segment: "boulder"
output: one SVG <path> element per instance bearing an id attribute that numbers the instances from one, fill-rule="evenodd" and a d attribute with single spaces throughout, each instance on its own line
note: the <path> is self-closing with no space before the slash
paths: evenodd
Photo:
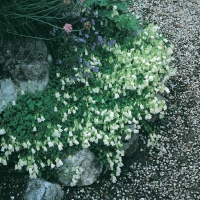
<path id="1" fill-rule="evenodd" d="M 61 188 L 58 184 L 53 184 L 44 180 L 37 178 L 35 179 L 30 179 L 28 182 L 27 187 L 24 194 L 24 200 L 60 200 L 63 198 L 64 194 L 64 193 Z"/>
<path id="2" fill-rule="evenodd" d="M 125 156 L 130 157 L 136 152 L 139 144 L 138 142 L 139 140 L 139 133 L 136 133 L 132 132 L 132 135 L 130 139 L 128 140 L 126 140 L 122 138 L 124 144 L 123 147 L 122 147 L 125 153 Z M 127 125 L 129 129 L 134 130 L 135 125 Z"/>
<path id="3" fill-rule="evenodd" d="M 1 114 L 3 110 L 7 107 L 8 103 L 14 100 L 16 100 L 17 96 L 17 88 L 11 79 L 12 78 L 7 78 L 9 79 L 4 79 L 0 80 L 0 114 Z"/>
<path id="4" fill-rule="evenodd" d="M 40 91 L 44 89 L 48 83 L 49 77 L 49 64 L 47 61 L 48 54 L 47 53 L 47 48 L 43 40 L 38 39 L 24 38 L 19 37 L 19 38 L 12 39 L 4 41 L 1 47 L 0 52 L 0 67 L 5 70 L 9 72 L 13 81 L 17 86 L 19 90 L 17 91 L 23 90 L 26 92 L 33 92 L 36 90 L 40 90 Z"/>
<path id="5" fill-rule="evenodd" d="M 83 186 L 90 185 L 95 182 L 100 175 L 103 169 L 103 165 L 95 156 L 89 149 L 84 149 L 79 151 L 78 150 L 74 150 L 69 154 L 63 154 L 63 156 L 62 160 L 63 164 L 61 167 L 57 168 L 58 172 L 58 181 L 67 186 Z"/>

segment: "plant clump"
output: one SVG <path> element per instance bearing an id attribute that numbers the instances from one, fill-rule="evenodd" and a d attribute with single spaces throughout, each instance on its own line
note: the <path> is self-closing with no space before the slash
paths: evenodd
<path id="1" fill-rule="evenodd" d="M 169 93 L 169 89 L 164 84 L 175 71 L 170 67 L 172 47 L 163 36 L 156 25 L 150 24 L 141 30 L 134 16 L 120 17 L 126 15 L 123 9 L 128 5 L 120 1 L 112 4 L 102 1 L 86 1 L 86 5 L 81 14 L 80 20 L 76 23 L 66 22 L 65 33 L 56 43 L 52 44 L 55 48 L 54 55 L 55 61 L 51 69 L 50 82 L 44 92 L 38 92 L 37 95 L 24 94 L 19 97 L 16 104 L 8 106 L 0 120 L 1 153 L 0 162 L 5 166 L 11 158 L 15 158 L 15 170 L 27 170 L 31 178 L 45 175 L 46 171 L 55 172 L 51 169 L 62 167 L 61 155 L 63 151 L 69 151 L 73 148 L 80 149 L 88 148 L 96 154 L 102 163 L 110 169 L 112 182 L 116 182 L 116 177 L 120 175 L 123 164 L 122 159 L 124 155 L 122 138 L 129 140 L 133 132 L 137 133 L 144 127 L 148 129 L 147 120 L 151 119 L 153 115 L 158 115 L 162 119 L 167 108 L 165 100 L 160 96 L 164 93 Z M 127 128 L 129 124 L 134 125 L 134 131 Z M 113 15 L 120 16 L 114 19 Z M 126 27 L 126 23 L 131 26 Z"/>

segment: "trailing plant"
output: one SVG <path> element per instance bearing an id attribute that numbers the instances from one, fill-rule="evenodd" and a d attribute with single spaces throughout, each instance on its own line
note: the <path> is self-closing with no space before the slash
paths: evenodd
<path id="1" fill-rule="evenodd" d="M 57 62 L 51 67 L 50 82 L 44 92 L 38 92 L 35 96 L 26 94 L 22 90 L 22 95 L 18 98 L 17 103 L 13 102 L 5 111 L 0 119 L 0 126 L 1 152 L 0 163 L 6 165 L 9 160 L 13 158 L 16 162 L 15 167 L 16 170 L 27 170 L 31 178 L 42 176 L 45 171 L 55 173 L 54 168 L 59 168 L 63 163 L 61 159 L 61 154 L 65 151 L 75 148 L 79 149 L 86 148 L 91 149 L 108 168 L 112 171 L 111 176 L 112 181 L 116 183 L 116 177 L 120 175 L 124 153 L 122 139 L 129 140 L 133 132 L 138 133 L 143 125 L 147 130 L 148 128 L 146 121 L 156 114 L 162 119 L 167 108 L 165 101 L 160 95 L 166 92 L 169 93 L 169 89 L 165 86 L 165 82 L 170 76 L 174 74 L 174 69 L 169 67 L 171 59 L 172 47 L 159 31 L 158 26 L 150 24 L 139 34 L 136 33 L 132 35 L 121 30 L 116 21 L 108 18 L 106 20 L 104 15 L 97 15 L 96 9 L 100 6 L 107 6 L 102 3 L 108 1 L 86 1 L 94 3 L 87 6 L 83 12 L 79 22 L 72 24 L 68 22 L 64 27 L 66 33 L 65 37 L 58 40 L 60 45 L 54 56 Z M 104 20 L 109 22 L 111 30 L 105 28 Z M 76 185 L 77 179 L 73 178 L 71 185 Z M 128 124 L 134 125 L 134 130 L 129 129 Z M 111 5 L 107 3 L 108 8 L 112 12 Z M 78 31 L 73 31 L 74 26 Z M 114 34 L 117 30 L 118 34 Z"/>

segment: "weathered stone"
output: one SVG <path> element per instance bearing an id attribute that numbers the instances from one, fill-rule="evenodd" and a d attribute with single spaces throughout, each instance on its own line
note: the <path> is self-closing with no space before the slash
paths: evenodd
<path id="1" fill-rule="evenodd" d="M 79 151 L 75 150 L 74 150 L 69 154 L 68 155 L 64 154 L 62 160 L 63 161 L 63 165 L 57 169 L 58 173 L 59 181 L 63 184 L 67 186 L 81 186 L 90 185 L 95 182 L 100 175 L 102 171 L 103 167 L 103 165 L 95 156 L 91 151 L 87 149 L 84 149 Z"/>
<path id="2" fill-rule="evenodd" d="M 27 187 L 24 196 L 24 200 L 61 200 L 63 197 L 64 193 L 61 188 L 58 184 L 53 184 L 44 180 L 36 178 L 37 179 L 30 179 L 27 185 Z"/>
<path id="3" fill-rule="evenodd" d="M 0 54 L 1 60 L 0 64 L 3 69 L 9 71 L 12 79 L 17 86 L 22 90 L 26 92 L 33 92 L 36 90 L 43 90 L 48 83 L 49 77 L 49 65 L 47 61 L 47 48 L 44 41 L 38 39 L 22 38 L 24 39 L 18 38 L 14 38 L 4 42 L 0 50 Z"/>
<path id="4" fill-rule="evenodd" d="M 8 103 L 14 100 L 16 100 L 17 96 L 17 89 L 12 80 L 10 78 L 8 79 L 4 79 L 0 80 L 0 112 L 1 114 L 3 110 L 7 107 Z"/>
<path id="5" fill-rule="evenodd" d="M 128 140 L 123 139 L 124 144 L 123 147 L 124 153 L 125 151 L 125 156 L 130 157 L 134 154 L 132 153 L 135 153 L 138 147 L 139 143 L 138 144 L 139 137 L 139 133 L 135 133 L 133 132 L 131 138 Z M 131 129 L 133 131 L 135 126 L 136 125 L 127 125 L 129 129 Z"/>

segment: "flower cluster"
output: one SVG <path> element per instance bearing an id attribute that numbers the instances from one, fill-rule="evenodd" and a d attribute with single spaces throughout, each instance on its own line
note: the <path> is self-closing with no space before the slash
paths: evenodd
<path id="1" fill-rule="evenodd" d="M 66 23 L 63 28 L 64 28 L 64 30 L 68 33 L 70 33 L 72 30 L 72 25 L 67 23 Z"/>
<path id="2" fill-rule="evenodd" d="M 165 101 L 161 96 L 164 92 L 168 93 L 169 89 L 165 86 L 165 82 L 175 73 L 174 69 L 169 67 L 171 59 L 172 50 L 172 46 L 166 45 L 166 41 L 161 34 L 158 33 L 158 27 L 151 24 L 144 29 L 138 37 L 126 37 L 118 35 L 118 38 L 106 36 L 100 30 L 96 30 L 96 25 L 106 23 L 106 21 L 99 20 L 100 11 L 87 9 L 87 13 L 92 13 L 92 19 L 85 15 L 80 21 L 83 30 L 78 31 L 76 35 L 71 38 L 72 48 L 67 50 L 73 57 L 71 67 L 65 69 L 57 68 L 53 71 L 54 75 L 48 88 L 45 92 L 37 97 L 30 97 L 22 91 L 23 97 L 13 104 L 12 108 L 6 110 L 2 120 L 0 132 L 1 146 L 1 152 L 0 163 L 6 165 L 9 160 L 11 155 L 17 152 L 18 156 L 18 161 L 15 166 L 16 170 L 27 169 L 31 178 L 37 177 L 45 168 L 52 169 L 59 168 L 63 163 L 60 155 L 61 151 L 72 148 L 89 148 L 98 154 L 100 160 L 112 171 L 111 176 L 112 181 L 116 183 L 116 177 L 120 175 L 123 164 L 122 159 L 125 153 L 123 148 L 124 144 L 123 139 L 128 140 L 131 138 L 133 133 L 138 133 L 142 127 L 144 121 L 151 119 L 155 114 L 162 118 L 167 108 Z M 80 178 L 83 169 L 77 168 L 72 178 L 71 186 L 74 186 Z M 119 15 L 117 6 L 112 6 L 112 17 Z M 64 29 L 69 34 L 72 30 L 72 24 L 65 24 Z M 11 120 L 9 119 L 17 114 L 16 119 Z M 59 63 L 63 65 L 64 59 Z M 26 108 L 22 113 L 21 108 Z M 124 40 L 123 44 L 119 43 Z M 132 124 L 132 128 L 128 127 Z"/>

